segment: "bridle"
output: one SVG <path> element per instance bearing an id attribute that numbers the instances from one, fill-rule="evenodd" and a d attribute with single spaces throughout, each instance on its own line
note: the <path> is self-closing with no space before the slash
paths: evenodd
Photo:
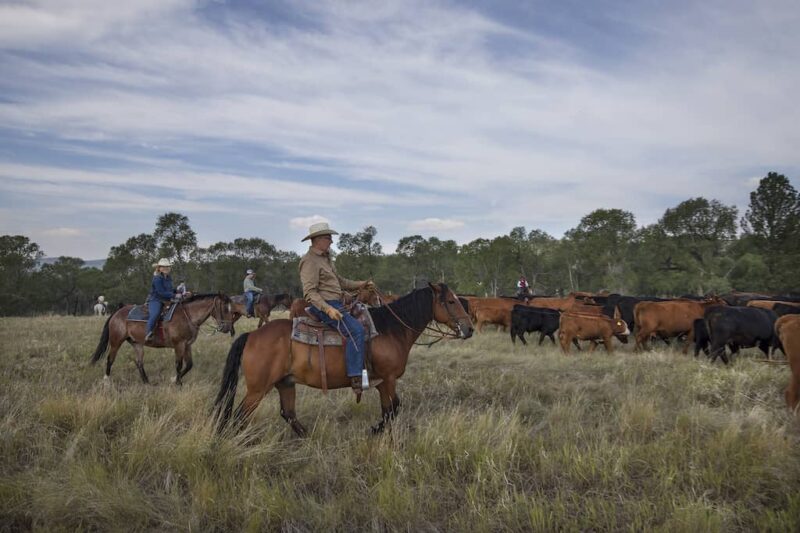
<path id="1" fill-rule="evenodd" d="M 229 298 L 225 297 L 221 294 L 215 296 L 213 301 L 214 309 L 211 314 L 218 310 L 219 312 L 219 317 L 213 316 L 217 326 L 213 329 L 213 333 L 222 332 L 226 326 L 229 331 L 232 326 L 232 319 L 226 320 L 224 318 L 225 314 L 222 306 L 227 304 L 230 307 L 230 302 Z M 223 300 L 229 300 L 226 302 Z"/>
<path id="2" fill-rule="evenodd" d="M 443 330 L 438 327 L 438 322 L 436 328 L 427 325 L 421 330 L 412 327 L 402 320 L 392 308 L 389 304 L 383 305 L 394 317 L 402 325 L 406 328 L 420 335 L 427 331 L 435 333 L 436 339 L 429 343 L 419 343 L 415 342 L 416 345 L 424 345 L 429 346 L 438 342 L 446 338 L 451 338 L 456 339 L 465 337 L 457 318 L 450 309 L 445 300 L 445 295 L 443 291 L 440 294 L 440 301 L 448 314 L 448 318 L 455 324 L 458 332 L 457 334 Z M 375 292 L 381 302 L 386 299 L 374 285 L 370 290 Z M 435 299 L 437 293 L 430 287 Z"/>
<path id="3" fill-rule="evenodd" d="M 213 298 L 206 317 L 212 316 L 217 324 L 216 326 L 210 329 L 210 334 L 212 335 L 218 332 L 222 332 L 225 326 L 231 327 L 232 323 L 232 320 L 224 320 L 224 312 L 222 308 L 224 304 L 222 295 L 218 294 Z M 194 323 L 190 318 L 185 308 L 184 302 L 179 302 L 180 307 L 183 312 L 189 326 L 192 330 L 193 337 L 197 334 L 197 332 L 202 324 L 196 325 Z M 216 316 L 216 311 L 219 311 L 219 317 Z"/>

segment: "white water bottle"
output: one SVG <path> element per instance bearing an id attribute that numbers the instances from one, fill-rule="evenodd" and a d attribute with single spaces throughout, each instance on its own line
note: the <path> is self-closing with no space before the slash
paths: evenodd
<path id="1" fill-rule="evenodd" d="M 367 390 L 369 387 L 369 382 L 368 373 L 366 369 L 362 369 L 361 381 L 362 383 L 362 390 Z"/>

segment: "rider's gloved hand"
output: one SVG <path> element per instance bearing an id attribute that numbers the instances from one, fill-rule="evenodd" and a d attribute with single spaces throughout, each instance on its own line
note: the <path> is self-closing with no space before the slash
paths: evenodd
<path id="1" fill-rule="evenodd" d="M 340 311 L 335 308 L 331 306 L 325 310 L 325 312 L 331 319 L 336 320 L 338 321 L 342 319 L 342 315 Z"/>
<path id="2" fill-rule="evenodd" d="M 376 287 L 374 282 L 372 280 L 368 280 L 364 282 L 363 281 L 362 288 L 369 290 L 372 290 Z"/>

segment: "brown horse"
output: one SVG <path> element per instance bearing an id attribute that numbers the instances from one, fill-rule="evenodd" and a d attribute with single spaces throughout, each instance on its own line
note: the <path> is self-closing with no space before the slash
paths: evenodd
<path id="1" fill-rule="evenodd" d="M 221 387 L 215 402 L 220 431 L 224 428 L 231 416 L 238 379 L 239 367 L 243 368 L 247 392 L 236 412 L 237 427 L 242 425 L 267 393 L 274 387 L 278 389 L 282 416 L 299 436 L 303 436 L 307 432 L 297 419 L 295 411 L 295 384 L 299 383 L 316 388 L 322 388 L 321 370 L 318 358 L 306 358 L 310 346 L 291 340 L 292 320 L 279 319 L 269 322 L 266 326 L 238 337 L 230 349 L 223 375 Z M 470 338 L 473 331 L 471 321 L 453 292 L 444 283 L 416 290 L 385 306 L 368 309 L 380 335 L 368 341 L 372 364 L 370 378 L 380 381 L 377 386 L 380 396 L 382 419 L 372 428 L 375 433 L 382 431 L 386 425 L 398 412 L 400 400 L 396 393 L 396 382 L 404 373 L 411 347 L 432 320 L 449 326 L 462 339 Z M 350 379 L 346 374 L 343 346 L 327 346 L 325 365 L 328 388 L 350 388 Z"/>
<path id="2" fill-rule="evenodd" d="M 143 383 L 149 383 L 143 364 L 144 346 L 156 348 L 173 348 L 176 355 L 176 375 L 173 381 L 180 385 L 182 379 L 193 367 L 191 347 L 197 336 L 201 325 L 211 316 L 217 324 L 217 330 L 227 333 L 232 328 L 230 299 L 222 293 L 216 294 L 198 294 L 187 298 L 178 304 L 170 321 L 163 323 L 163 335 L 156 327 L 156 334 L 150 341 L 144 342 L 146 321 L 128 321 L 127 316 L 133 305 L 122 306 L 106 320 L 99 343 L 90 361 L 93 365 L 108 351 L 108 355 L 104 379 L 109 379 L 112 366 L 118 351 L 124 341 L 128 341 L 133 347 L 136 353 L 136 365 Z"/>
<path id="3" fill-rule="evenodd" d="M 282 294 L 270 295 L 262 293 L 257 303 L 254 304 L 254 308 L 255 316 L 259 318 L 258 328 L 268 321 L 268 318 L 273 308 L 282 305 L 288 309 L 291 307 L 293 300 L 292 296 L 288 294 Z M 247 309 L 246 297 L 240 294 L 231 297 L 232 325 L 230 332 L 231 336 L 235 335 L 235 330 L 233 326 L 238 319 L 247 314 Z"/>

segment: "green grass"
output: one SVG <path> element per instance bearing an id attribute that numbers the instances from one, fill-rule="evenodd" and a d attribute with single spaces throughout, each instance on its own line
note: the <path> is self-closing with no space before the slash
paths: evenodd
<path id="1" fill-rule="evenodd" d="M 154 386 L 141 386 L 129 346 L 122 349 L 115 364 L 111 386 L 102 385 L 103 364 L 87 366 L 103 322 L 92 318 L 47 317 L 0 320 L 0 530 L 41 530 L 393 530 L 800 531 L 800 421 L 783 407 L 783 389 L 788 379 L 787 367 L 759 364 L 750 352 L 727 368 L 666 350 L 635 354 L 620 346 L 615 355 L 578 353 L 565 357 L 552 347 L 512 346 L 506 334 L 488 333 L 465 342 L 442 342 L 430 348 L 415 348 L 399 390 L 404 405 L 391 433 L 372 438 L 367 428 L 379 419 L 378 395 L 372 390 L 358 406 L 349 391 L 332 391 L 328 397 L 315 390 L 298 387 L 298 415 L 312 435 L 298 440 L 279 416 L 276 392 L 270 394 L 255 413 L 253 424 L 239 437 L 216 438 L 209 418 L 231 337 L 203 335 L 194 346 L 195 366 L 180 389 L 169 383 L 175 366 L 171 350 L 145 350 L 145 364 Z M 252 319 L 237 324 L 242 331 L 256 326 Z"/>

